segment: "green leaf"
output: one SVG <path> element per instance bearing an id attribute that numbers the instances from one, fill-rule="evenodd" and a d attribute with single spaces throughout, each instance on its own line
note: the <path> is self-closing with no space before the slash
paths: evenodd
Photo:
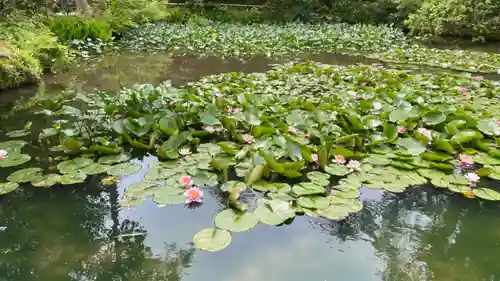
<path id="1" fill-rule="evenodd" d="M 4 159 L 0 159 L 0 167 L 11 167 L 21 165 L 31 160 L 31 158 L 29 155 L 25 154 L 20 154 L 20 155 L 14 158 L 9 155 L 5 158 Z"/>
<path id="2" fill-rule="evenodd" d="M 308 179 L 311 180 L 312 183 L 317 184 L 322 186 L 326 186 L 330 183 L 329 182 L 330 175 L 321 172 L 315 171 L 311 172 L 310 171 L 307 175 Z"/>
<path id="3" fill-rule="evenodd" d="M 409 109 L 397 109 L 393 111 L 392 111 L 389 116 L 389 119 L 391 122 L 398 123 L 405 121 L 409 118 L 410 114 L 409 113 Z"/>
<path id="4" fill-rule="evenodd" d="M 95 163 L 93 163 L 79 170 L 79 171 L 85 174 L 90 175 L 95 175 L 100 174 L 106 172 L 109 168 L 111 166 Z"/>
<path id="5" fill-rule="evenodd" d="M 153 201 L 159 205 L 162 206 L 172 205 L 185 204 L 186 196 L 184 195 L 185 189 L 183 189 L 179 187 L 167 186 L 168 187 L 158 189 L 154 191 Z"/>
<path id="6" fill-rule="evenodd" d="M 259 218 L 253 213 L 245 212 L 241 214 L 236 212 L 232 209 L 226 209 L 217 214 L 215 218 L 215 223 L 218 228 L 227 230 L 233 232 L 244 232 L 249 230 L 256 226 L 259 222 Z"/>
<path id="7" fill-rule="evenodd" d="M 480 198 L 487 200 L 496 201 L 500 201 L 500 193 L 494 190 L 486 188 L 476 188 L 478 189 L 473 189 L 473 191 L 474 195 Z"/>
<path id="8" fill-rule="evenodd" d="M 344 176 L 350 173 L 350 171 L 346 166 L 339 164 L 331 164 L 327 166 L 326 166 L 324 170 L 328 173 L 332 175 L 339 176 Z"/>
<path id="9" fill-rule="evenodd" d="M 255 182 L 262 178 L 264 170 L 265 165 L 255 165 L 249 172 L 246 177 L 246 183 L 249 187 L 250 186 Z"/>
<path id="10" fill-rule="evenodd" d="M 329 207 L 329 200 L 324 197 L 320 196 L 302 196 L 298 198 L 297 203 L 301 206 L 305 208 L 316 209 L 325 209 Z"/>
<path id="11" fill-rule="evenodd" d="M 300 196 L 305 195 L 309 195 L 324 194 L 325 190 L 325 188 L 319 185 L 312 183 L 305 182 L 294 185 L 292 188 L 292 191 L 295 195 Z"/>
<path id="12" fill-rule="evenodd" d="M 77 158 L 70 160 L 64 161 L 58 164 L 57 167 L 60 172 L 64 174 L 72 173 L 76 173 L 77 172 L 81 169 L 86 167 L 92 164 L 93 163 L 92 159 L 80 157 L 82 158 Z"/>
<path id="13" fill-rule="evenodd" d="M 372 154 L 365 158 L 363 160 L 364 163 L 369 163 L 373 165 L 387 165 L 391 163 L 391 158 L 390 160 L 387 156 L 378 154 Z"/>
<path id="14" fill-rule="evenodd" d="M 433 143 L 438 150 L 441 150 L 451 154 L 453 154 L 453 147 L 449 141 L 442 139 L 437 139 L 436 141 L 435 139 Z"/>
<path id="15" fill-rule="evenodd" d="M 295 212 L 291 206 L 289 202 L 274 199 L 272 200 L 261 200 L 258 206 L 255 211 L 255 213 L 261 222 L 268 225 L 278 225 L 295 216 Z"/>
<path id="16" fill-rule="evenodd" d="M 103 156 L 98 159 L 98 163 L 100 164 L 113 165 L 111 164 L 121 163 L 127 161 L 131 158 L 130 154 L 126 153 L 121 153 L 123 154 L 109 155 Z"/>
<path id="17" fill-rule="evenodd" d="M 64 185 L 70 185 L 84 182 L 87 177 L 87 175 L 82 173 L 69 173 L 62 175 L 59 179 L 60 183 Z"/>
<path id="18" fill-rule="evenodd" d="M 141 137 L 146 135 L 151 129 L 153 124 L 154 118 L 154 117 L 150 115 L 151 116 L 144 116 L 137 119 L 129 118 L 123 120 L 123 124 L 126 129 L 130 132 L 138 137 Z"/>
<path id="19" fill-rule="evenodd" d="M 423 116 L 422 121 L 428 125 L 436 125 L 441 123 L 445 121 L 446 119 L 446 115 L 440 111 L 431 111 L 429 112 L 428 112 Z"/>
<path id="20" fill-rule="evenodd" d="M 22 183 L 40 180 L 42 177 L 42 169 L 40 168 L 28 168 L 20 170 L 19 170 L 13 173 L 7 177 L 7 180 L 11 182 L 18 183 Z"/>
<path id="21" fill-rule="evenodd" d="M 398 136 L 398 132 L 397 127 L 395 124 L 389 123 L 385 123 L 383 129 L 383 136 L 390 142 L 394 141 Z"/>
<path id="22" fill-rule="evenodd" d="M 204 111 L 199 113 L 199 117 L 201 121 L 203 124 L 211 126 L 218 125 L 220 124 L 220 122 L 213 114 L 208 111 Z"/>
<path id="23" fill-rule="evenodd" d="M 210 163 L 210 166 L 220 171 L 222 171 L 227 170 L 230 166 L 234 164 L 234 163 L 231 157 L 214 157 Z"/>
<path id="24" fill-rule="evenodd" d="M 6 182 L 4 183 L 0 183 L 0 195 L 6 194 L 11 192 L 18 188 L 19 186 L 19 184 L 15 182 Z"/>
<path id="25" fill-rule="evenodd" d="M 401 138 L 403 139 L 398 139 L 396 142 L 397 145 L 402 147 L 406 149 L 410 154 L 414 155 L 418 155 L 426 151 L 426 146 L 419 141 L 413 138 Z"/>
<path id="26" fill-rule="evenodd" d="M 483 139 L 483 135 L 479 132 L 474 130 L 467 129 L 465 130 L 460 131 L 452 137 L 452 141 L 454 141 L 459 144 L 467 143 L 472 141 L 473 140 Z"/>
<path id="27" fill-rule="evenodd" d="M 60 182 L 60 177 L 62 176 L 55 174 L 46 174 L 48 175 L 44 175 L 43 177 L 36 181 L 32 181 L 31 184 L 36 187 L 50 187 Z"/>
<path id="28" fill-rule="evenodd" d="M 208 229 L 204 229 L 199 232 L 194 236 L 193 241 L 195 247 L 199 249 L 211 252 L 219 251 L 225 248 L 230 244 L 232 239 L 230 233 L 226 230 L 210 228 Z"/>
<path id="29" fill-rule="evenodd" d="M 110 167 L 107 171 L 108 174 L 112 176 L 124 176 L 131 175 L 141 170 L 142 166 L 139 164 L 125 163 L 121 163 Z"/>
<path id="30" fill-rule="evenodd" d="M 164 117 L 159 120 L 159 127 L 161 131 L 165 134 L 169 136 L 179 133 L 179 129 L 177 125 L 177 123 L 174 117 Z"/>
<path id="31" fill-rule="evenodd" d="M 487 135 L 494 136 L 499 136 L 500 134 L 500 126 L 498 126 L 494 120 L 490 119 L 483 119 L 478 122 L 477 127 L 480 131 Z"/>
<path id="32" fill-rule="evenodd" d="M 221 185 L 220 188 L 223 191 L 230 192 L 234 189 L 244 190 L 246 187 L 245 183 L 237 181 L 228 181 Z"/>

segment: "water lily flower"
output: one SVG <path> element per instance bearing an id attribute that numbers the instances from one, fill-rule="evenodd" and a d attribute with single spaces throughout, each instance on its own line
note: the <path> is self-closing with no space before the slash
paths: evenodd
<path id="1" fill-rule="evenodd" d="M 353 94 L 353 98 L 354 100 L 358 100 L 359 98 L 359 96 L 355 94 L 354 96 Z"/>
<path id="2" fill-rule="evenodd" d="M 236 114 L 241 112 L 244 111 L 240 108 L 229 108 L 228 111 L 228 113 L 232 114 Z"/>
<path id="3" fill-rule="evenodd" d="M 202 129 L 207 132 L 212 133 L 214 133 L 215 132 L 215 128 L 212 126 L 203 126 Z"/>
<path id="4" fill-rule="evenodd" d="M 431 131 L 426 129 L 427 128 L 419 128 L 418 130 L 418 134 L 419 133 L 424 136 L 429 140 L 429 144 L 432 140 L 432 136 Z"/>
<path id="5" fill-rule="evenodd" d="M 188 148 L 182 148 L 179 150 L 179 154 L 182 155 L 187 155 L 191 154 L 191 150 Z"/>
<path id="6" fill-rule="evenodd" d="M 293 127 L 294 126 L 289 126 L 288 128 L 288 132 L 292 133 L 296 133 L 298 131 L 297 128 Z"/>
<path id="7" fill-rule="evenodd" d="M 203 193 L 199 188 L 195 187 L 191 187 L 185 191 L 185 196 L 187 197 L 185 203 L 188 204 L 195 202 L 200 203 L 202 202 Z"/>
<path id="8" fill-rule="evenodd" d="M 459 89 L 460 92 L 465 94 L 468 90 L 465 88 L 462 87 L 460 88 Z"/>
<path id="9" fill-rule="evenodd" d="M 310 132 L 309 132 L 306 134 L 307 138 L 312 138 L 313 136 L 314 135 Z"/>
<path id="10" fill-rule="evenodd" d="M 253 136 L 249 134 L 244 134 L 243 137 L 244 141 L 248 144 L 251 144 L 255 142 L 253 141 L 255 141 Z"/>
<path id="11" fill-rule="evenodd" d="M 345 157 L 342 155 L 335 155 L 335 160 L 333 161 L 339 164 L 345 164 L 346 162 Z"/>
<path id="12" fill-rule="evenodd" d="M 6 158 L 6 157 L 8 153 L 6 150 L 0 150 L 0 160 Z"/>
<path id="13" fill-rule="evenodd" d="M 480 178 L 476 173 L 471 173 L 473 172 L 465 174 L 465 176 L 467 179 L 471 184 L 474 183 L 478 182 Z"/>
<path id="14" fill-rule="evenodd" d="M 495 122 L 496 126 L 500 126 L 500 121 L 497 121 Z"/>
<path id="15" fill-rule="evenodd" d="M 397 129 L 398 134 L 402 134 L 406 132 L 406 127 L 402 126 L 398 126 Z"/>
<path id="16" fill-rule="evenodd" d="M 473 164 L 473 157 L 469 155 L 460 155 L 459 157 L 459 161 L 462 166 L 469 165 Z"/>
<path id="17" fill-rule="evenodd" d="M 379 111 L 382 107 L 382 104 L 378 102 L 374 102 L 373 105 L 373 107 L 375 111 Z"/>
<path id="18" fill-rule="evenodd" d="M 474 81 L 481 81 L 485 78 L 482 76 L 473 76 L 472 79 Z"/>
<path id="19" fill-rule="evenodd" d="M 352 171 L 361 171 L 361 163 L 359 161 L 355 160 L 351 160 L 347 163 L 346 167 L 347 167 Z"/>
<path id="20" fill-rule="evenodd" d="M 187 188 L 188 187 L 192 184 L 192 179 L 191 177 L 187 175 L 182 175 L 180 179 L 180 183 L 183 187 Z"/>
<path id="21" fill-rule="evenodd" d="M 313 162 L 318 162 L 318 154 L 314 153 L 311 155 Z"/>

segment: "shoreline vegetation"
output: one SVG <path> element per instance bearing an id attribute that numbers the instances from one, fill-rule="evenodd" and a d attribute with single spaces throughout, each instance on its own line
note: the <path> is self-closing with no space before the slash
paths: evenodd
<path id="1" fill-rule="evenodd" d="M 210 54 L 241 57 L 256 55 L 293 55 L 298 53 L 339 52 L 344 54 L 361 55 L 390 63 L 423 65 L 469 72 L 498 73 L 500 69 L 500 54 L 462 50 L 429 48 L 417 43 L 412 35 L 434 36 L 445 35 L 469 37 L 478 40 L 496 40 L 494 17 L 482 7 L 476 13 L 485 13 L 483 28 L 478 30 L 461 25 L 462 29 L 449 31 L 445 27 L 454 26 L 433 21 L 432 28 L 423 26 L 425 18 L 421 12 L 444 7 L 452 12 L 453 7 L 448 5 L 431 0 L 415 0 L 395 5 L 392 0 L 364 1 L 344 1 L 350 5 L 334 5 L 328 2 L 318 3 L 311 1 L 309 6 L 298 0 L 275 0 L 262 3 L 261 9 L 223 6 L 186 5 L 182 7 L 170 7 L 161 1 L 132 0 L 84 1 L 68 13 L 57 7 L 32 7 L 19 0 L 17 6 L 9 8 L 7 1 L 3 0 L 0 18 L 0 89 L 12 88 L 28 82 L 37 81 L 43 72 L 62 69 L 71 65 L 76 58 L 102 54 L 112 46 L 142 51 L 167 51 L 175 53 Z M 345 9 L 354 9 L 357 4 L 357 9 L 351 11 L 351 18 L 345 18 Z M 283 8 L 293 4 L 301 9 L 290 11 Z"/>

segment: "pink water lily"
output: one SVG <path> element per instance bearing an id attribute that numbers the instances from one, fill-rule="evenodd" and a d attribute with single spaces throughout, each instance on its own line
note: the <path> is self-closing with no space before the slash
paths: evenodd
<path id="1" fill-rule="evenodd" d="M 432 135 L 431 131 L 426 129 L 427 128 L 419 128 L 418 130 L 418 134 L 419 133 L 424 136 L 429 140 L 429 144 L 432 140 Z"/>
<path id="2" fill-rule="evenodd" d="M 318 154 L 314 153 L 311 155 L 313 162 L 318 162 Z"/>
<path id="3" fill-rule="evenodd" d="M 352 171 L 361 171 L 361 163 L 359 161 L 355 160 L 351 160 L 346 164 L 346 168 L 347 167 Z"/>
<path id="4" fill-rule="evenodd" d="M 459 157 L 459 161 L 462 166 L 468 165 L 472 165 L 474 163 L 473 158 L 472 156 L 468 155 L 460 155 Z"/>
<path id="5" fill-rule="evenodd" d="M 398 134 L 404 134 L 406 131 L 406 127 L 402 126 L 398 126 L 397 129 Z"/>
<path id="6" fill-rule="evenodd" d="M 500 121 L 497 121 L 495 122 L 496 126 L 500 126 Z"/>
<path id="7" fill-rule="evenodd" d="M 345 164 L 346 162 L 345 157 L 342 155 L 335 155 L 335 160 L 333 161 L 339 164 Z"/>
<path id="8" fill-rule="evenodd" d="M 466 93 L 468 92 L 467 88 L 462 87 L 460 88 L 459 89 L 460 92 L 465 94 Z"/>
<path id="9" fill-rule="evenodd" d="M 209 133 L 213 133 L 217 130 L 212 126 L 203 126 L 202 129 L 207 132 Z"/>
<path id="10" fill-rule="evenodd" d="M 355 94 L 354 96 L 353 94 L 353 98 L 354 100 L 358 100 L 359 98 L 359 96 Z"/>
<path id="11" fill-rule="evenodd" d="M 471 173 L 473 172 L 465 174 L 465 176 L 470 183 L 472 184 L 477 182 L 481 179 L 480 178 L 476 173 Z"/>
<path id="12" fill-rule="evenodd" d="M 191 187 L 185 191 L 186 200 L 185 203 L 188 204 L 195 202 L 200 203 L 202 202 L 203 193 L 199 188 L 195 187 Z"/>
<path id="13" fill-rule="evenodd" d="M 182 175 L 180 179 L 180 183 L 183 187 L 188 188 L 190 185 L 191 187 L 192 182 L 192 178 L 191 177 L 187 175 Z"/>
<path id="14" fill-rule="evenodd" d="M 472 79 L 474 81 L 481 81 L 485 78 L 482 76 L 473 76 Z"/>
<path id="15" fill-rule="evenodd" d="M 228 113 L 233 114 L 239 113 L 243 111 L 241 108 L 229 108 L 228 111 Z"/>
<path id="16" fill-rule="evenodd" d="M 0 160 L 6 158 L 8 153 L 6 150 L 0 150 Z"/>
<path id="17" fill-rule="evenodd" d="M 310 132 L 309 132 L 306 134 L 307 138 L 312 138 L 313 136 L 314 135 Z"/>
<path id="18" fill-rule="evenodd" d="M 244 141 L 248 144 L 251 144 L 255 142 L 253 141 L 255 141 L 253 136 L 249 134 L 244 134 L 243 137 Z"/>
<path id="19" fill-rule="evenodd" d="M 297 128 L 293 127 L 294 126 L 289 126 L 288 128 L 288 132 L 292 133 L 296 133 L 298 131 Z"/>

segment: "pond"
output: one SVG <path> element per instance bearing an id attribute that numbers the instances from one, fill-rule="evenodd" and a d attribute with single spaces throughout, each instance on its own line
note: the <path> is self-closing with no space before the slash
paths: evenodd
<path id="1" fill-rule="evenodd" d="M 127 187 L 142 180 L 150 164 L 158 161 L 155 156 L 145 156 L 132 159 L 143 167 L 140 172 L 122 177 L 116 185 L 103 185 L 99 177 L 91 175 L 85 183 L 41 189 L 24 184 L 17 191 L 0 196 L 0 280 L 19 281 L 99 280 L 106 281 L 164 280 L 249 281 L 258 280 L 287 281 L 336 281 L 349 280 L 382 281 L 418 280 L 425 281 L 483 281 L 500 280 L 500 269 L 495 262 L 500 252 L 500 222 L 498 203 L 472 200 L 428 187 L 413 188 L 399 195 L 380 190 L 362 188 L 361 195 L 363 210 L 339 222 L 307 216 L 297 216 L 292 222 L 276 227 L 260 224 L 249 231 L 233 235 L 232 242 L 226 249 L 213 253 L 196 250 L 192 244 L 193 235 L 202 229 L 212 227 L 215 215 L 227 207 L 227 196 L 216 190 L 206 191 L 202 207 L 192 209 L 180 205 L 161 207 L 148 199 L 141 205 L 132 208 L 120 207 L 119 202 Z M 21 97 L 56 95 L 68 88 L 82 93 L 94 89 L 113 91 L 139 83 L 156 83 L 170 79 L 174 85 L 181 85 L 207 75 L 230 72 L 265 72 L 271 64 L 287 61 L 283 59 L 254 58 L 246 61 L 231 59 L 223 61 L 215 58 L 174 57 L 162 53 L 149 56 L 123 54 L 85 63 L 67 72 L 45 78 L 41 88 L 27 87 L 2 93 L 3 110 L 7 110 Z M 1 141 L 6 139 L 4 133 L 21 127 L 34 116 L 31 111 L 24 111 L 0 122 Z M 318 55 L 311 59 L 330 64 L 378 63 L 353 57 Z M 45 152 L 34 147 L 26 147 L 27 151 L 43 166 L 50 168 L 51 163 L 45 163 L 42 156 Z M 42 128 L 50 125 L 41 118 L 33 120 L 33 127 Z M 0 178 L 5 179 L 14 169 L 1 169 Z M 250 203 L 257 198 L 242 196 Z"/>

